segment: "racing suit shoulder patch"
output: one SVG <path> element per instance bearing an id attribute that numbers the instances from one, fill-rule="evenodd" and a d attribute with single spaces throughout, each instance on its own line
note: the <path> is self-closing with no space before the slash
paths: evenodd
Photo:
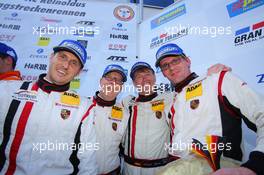
<path id="1" fill-rule="evenodd" d="M 76 93 L 67 91 L 68 92 L 65 92 L 61 94 L 61 98 L 60 99 L 61 103 L 69 105 L 80 105 L 80 96 L 77 94 Z"/>
<path id="2" fill-rule="evenodd" d="M 203 92 L 202 86 L 202 82 L 200 80 L 199 82 L 188 86 L 186 89 L 186 96 L 185 94 L 186 101 L 199 96 L 202 96 Z"/>

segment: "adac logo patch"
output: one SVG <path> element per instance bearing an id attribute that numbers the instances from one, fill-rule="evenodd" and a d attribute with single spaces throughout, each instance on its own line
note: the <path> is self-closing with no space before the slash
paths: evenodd
<path id="1" fill-rule="evenodd" d="M 77 93 L 68 92 L 64 92 L 63 94 L 62 92 L 61 99 L 61 103 L 69 105 L 76 105 L 74 106 L 80 105 L 80 99 L 79 95 L 75 94 Z"/>
<path id="2" fill-rule="evenodd" d="M 123 116 L 123 112 L 122 108 L 121 108 L 117 106 L 113 106 L 112 109 L 111 115 L 111 119 L 118 120 L 118 121 L 122 120 Z"/>
<path id="3" fill-rule="evenodd" d="M 13 94 L 12 97 L 17 100 L 22 101 L 26 101 L 37 102 L 37 92 L 35 91 L 21 90 L 19 90 Z"/>
<path id="4" fill-rule="evenodd" d="M 196 97 L 201 96 L 203 92 L 202 87 L 202 82 L 198 82 L 200 83 L 197 83 L 193 85 L 188 86 L 186 90 L 186 100 L 189 100 Z"/>
<path id="5" fill-rule="evenodd" d="M 159 111 L 161 112 L 164 111 L 164 105 L 165 107 L 164 100 L 157 100 L 159 101 L 155 101 L 151 103 L 152 107 L 152 110 L 156 112 Z"/>
<path id="6" fill-rule="evenodd" d="M 61 110 L 61 114 L 60 114 L 62 119 L 64 119 L 64 120 L 68 119 L 71 113 L 71 111 L 67 109 L 63 109 Z"/>

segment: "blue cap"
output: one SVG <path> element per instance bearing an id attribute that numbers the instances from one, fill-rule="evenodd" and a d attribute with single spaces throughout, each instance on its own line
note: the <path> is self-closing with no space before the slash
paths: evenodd
<path id="1" fill-rule="evenodd" d="M 147 63 L 145 62 L 137 62 L 132 66 L 130 74 L 131 79 L 133 79 L 135 72 L 139 69 L 143 68 L 147 68 L 154 72 L 153 68 Z"/>
<path id="2" fill-rule="evenodd" d="M 83 67 L 85 65 L 87 57 L 87 53 L 85 48 L 84 48 L 82 44 L 77 41 L 73 40 L 64 40 L 59 44 L 60 45 L 53 48 L 54 52 L 62 51 L 65 50 L 63 51 L 68 51 L 72 53 L 81 61 Z"/>
<path id="3" fill-rule="evenodd" d="M 5 54 L 11 57 L 16 64 L 18 57 L 17 59 L 17 55 L 14 49 L 9 46 L 5 44 L 0 42 L 0 53 Z"/>
<path id="4" fill-rule="evenodd" d="M 182 49 L 177 45 L 173 43 L 169 43 L 169 44 L 164 45 L 158 49 L 158 51 L 156 53 L 156 61 L 155 66 L 158 67 L 159 65 L 161 60 L 167 56 L 171 56 L 182 55 L 186 56 L 185 55 Z"/>
<path id="5" fill-rule="evenodd" d="M 107 66 L 104 71 L 102 77 L 103 77 L 107 74 L 111 72 L 118 72 L 122 75 L 123 79 L 123 82 L 126 82 L 127 80 L 127 76 L 126 71 L 122 66 L 115 64 L 111 64 Z"/>

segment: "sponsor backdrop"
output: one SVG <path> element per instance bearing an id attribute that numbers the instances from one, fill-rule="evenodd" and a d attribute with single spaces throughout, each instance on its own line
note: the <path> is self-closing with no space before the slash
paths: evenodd
<path id="1" fill-rule="evenodd" d="M 264 10 L 264 0 L 231 0 L 227 1 L 219 0 L 210 1 L 206 0 L 196 1 L 192 0 L 181 0 L 163 11 L 163 12 L 141 23 L 139 34 L 140 42 L 139 47 L 140 59 L 149 62 L 154 66 L 155 60 L 155 54 L 159 47 L 170 42 L 178 44 L 190 58 L 192 62 L 192 70 L 201 75 L 206 73 L 206 69 L 211 65 L 220 62 L 232 67 L 234 73 L 247 82 L 248 84 L 262 95 L 264 94 L 264 61 L 263 57 L 264 35 L 264 16 L 262 15 Z M 247 138 L 246 146 L 247 150 L 251 150 L 255 142 L 252 132 L 244 128 L 245 134 Z M 157 70 L 158 83 L 170 84 L 163 77 L 161 71 Z"/>
<path id="2" fill-rule="evenodd" d="M 91 96 L 98 88 L 99 80 L 106 65 L 115 63 L 120 64 L 126 69 L 130 68 L 130 64 L 136 59 L 137 18 L 136 13 L 136 5 L 132 4 L 122 4 L 102 2 L 87 2 L 75 0 L 16 0 L 12 1 L 6 0 L 1 0 L 0 5 L 1 12 L 0 19 L 0 42 L 3 42 L 15 48 L 19 57 L 17 67 L 22 73 L 23 79 L 28 80 L 36 80 L 39 74 L 47 71 L 50 54 L 52 51 L 52 47 L 57 45 L 64 39 L 70 39 L 79 40 L 86 47 L 88 54 L 88 59 L 84 70 L 76 80 L 72 82 L 71 87 L 79 91 L 82 95 Z"/>
<path id="3" fill-rule="evenodd" d="M 192 70 L 201 75 L 206 73 L 206 69 L 211 65 L 220 62 L 232 67 L 234 73 L 238 75 L 259 93 L 264 94 L 264 61 L 263 57 L 264 33 L 264 16 L 261 15 L 264 9 L 264 0 L 232 0 L 226 1 L 218 0 L 210 1 L 204 0 L 200 1 L 188 0 L 181 0 L 166 9 L 161 13 L 141 23 L 139 33 L 139 58 L 148 62 L 154 66 L 155 60 L 155 54 L 159 47 L 167 43 L 175 43 L 182 47 L 185 52 L 190 58 L 192 62 Z M 156 70 L 159 82 L 168 83 L 163 77 L 160 70 Z"/>

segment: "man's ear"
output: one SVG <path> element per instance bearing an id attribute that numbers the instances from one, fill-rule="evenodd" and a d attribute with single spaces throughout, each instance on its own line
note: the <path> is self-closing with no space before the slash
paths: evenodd
<path id="1" fill-rule="evenodd" d="M 51 60 L 54 58 L 55 54 L 56 53 L 51 53 L 50 57 L 50 61 Z"/>
<path id="2" fill-rule="evenodd" d="M 189 57 L 186 57 L 185 59 L 188 64 L 189 69 L 191 66 L 191 61 Z"/>
<path id="3" fill-rule="evenodd" d="M 6 65 L 11 65 L 11 67 L 13 63 L 13 59 L 9 56 L 5 58 L 4 61 Z"/>

